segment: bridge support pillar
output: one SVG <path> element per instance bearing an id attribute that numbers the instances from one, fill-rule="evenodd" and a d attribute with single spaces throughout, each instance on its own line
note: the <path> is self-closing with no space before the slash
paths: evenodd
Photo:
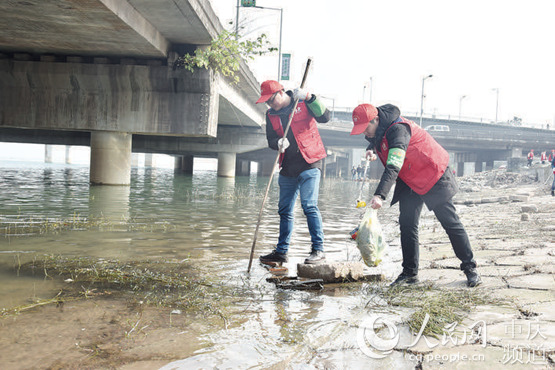
<path id="1" fill-rule="evenodd" d="M 174 166 L 174 170 L 177 172 L 181 172 L 187 174 L 192 174 L 193 170 L 194 156 L 190 155 L 187 155 L 183 156 L 176 156 L 175 159 Z"/>
<path id="2" fill-rule="evenodd" d="M 258 168 L 257 175 L 260 176 L 269 176 L 271 175 L 275 159 L 275 158 L 271 160 L 263 160 L 259 162 L 258 163 Z"/>
<path id="3" fill-rule="evenodd" d="M 45 157 L 44 162 L 47 163 L 51 163 L 53 162 L 52 155 L 53 149 L 52 145 L 45 145 Z"/>
<path id="4" fill-rule="evenodd" d="M 236 153 L 226 152 L 219 152 L 218 155 L 218 164 L 217 173 L 218 177 L 235 177 Z"/>
<path id="5" fill-rule="evenodd" d="M 131 159 L 132 134 L 117 132 L 93 131 L 91 134 L 91 139 L 90 146 L 91 150 L 90 163 L 90 183 L 98 185 L 130 185 Z"/>
<path id="6" fill-rule="evenodd" d="M 153 154 L 151 153 L 145 153 L 145 158 L 144 167 L 147 168 L 153 167 L 154 160 L 153 158 Z"/>
<path id="7" fill-rule="evenodd" d="M 236 160 L 236 165 L 235 174 L 238 176 L 250 176 L 251 168 L 251 162 L 248 160 Z"/>
<path id="8" fill-rule="evenodd" d="M 511 148 L 510 151 L 510 157 L 513 158 L 519 158 L 523 156 L 523 149 L 519 147 L 520 148 Z"/>
<path id="9" fill-rule="evenodd" d="M 67 145 L 65 147 L 65 162 L 66 164 L 70 164 L 72 163 L 71 150 L 71 146 Z"/>

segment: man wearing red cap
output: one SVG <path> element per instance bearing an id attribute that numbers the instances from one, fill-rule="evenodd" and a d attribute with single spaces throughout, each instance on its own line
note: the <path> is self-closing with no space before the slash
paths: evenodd
<path id="1" fill-rule="evenodd" d="M 269 80 L 262 83 L 261 88 L 261 96 L 256 103 L 265 103 L 270 107 L 266 113 L 266 134 L 269 147 L 280 152 L 280 166 L 279 183 L 280 189 L 278 211 L 280 218 L 280 224 L 278 242 L 276 247 L 270 254 L 259 257 L 262 263 L 274 262 L 281 263 L 288 261 L 287 255 L 294 223 L 293 211 L 296 200 L 300 194 L 301 204 L 306 217 L 311 240 L 311 252 L 304 262 L 308 264 L 322 263 L 325 259 L 324 250 L 324 235 L 321 215 L 318 206 L 319 183 L 321 175 L 322 160 L 327 154 L 317 128 L 317 122 L 323 123 L 328 122 L 330 113 L 316 96 L 302 89 L 296 89 L 292 91 L 285 91 L 282 85 L 277 81 Z M 283 137 L 291 115 L 293 115 L 290 128 L 285 138 Z M 294 104 L 297 99 L 298 103 L 293 113 Z"/>
<path id="2" fill-rule="evenodd" d="M 355 108 L 352 115 L 354 126 L 350 135 L 364 134 L 370 144 L 367 148 L 366 156 L 371 160 L 380 159 L 385 168 L 370 204 L 373 209 L 380 209 L 394 183 L 395 188 L 391 204 L 399 203 L 400 214 L 399 219 L 403 260 L 403 271 L 391 285 L 418 283 L 419 252 L 418 225 L 423 204 L 433 211 L 448 235 L 455 253 L 461 261 L 460 269 L 466 274 L 468 287 L 474 287 L 480 284 L 481 280 L 476 270 L 476 265 L 468 236 L 456 212 L 452 199 L 458 189 L 453 173 L 448 166 L 449 154 L 428 133 L 413 122 L 402 117 L 399 108 L 390 104 L 383 105 L 377 108 L 369 104 L 362 104 Z"/>

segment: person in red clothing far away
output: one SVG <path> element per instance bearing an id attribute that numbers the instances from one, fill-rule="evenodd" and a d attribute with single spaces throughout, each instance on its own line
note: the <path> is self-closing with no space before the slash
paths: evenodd
<path id="1" fill-rule="evenodd" d="M 527 156 L 527 161 L 528 159 L 527 166 L 529 167 L 531 166 L 534 158 L 534 151 L 535 150 L 531 149 Z"/>

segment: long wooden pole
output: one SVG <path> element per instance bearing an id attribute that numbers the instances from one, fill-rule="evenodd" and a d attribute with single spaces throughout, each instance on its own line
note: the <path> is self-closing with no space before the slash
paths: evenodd
<path id="1" fill-rule="evenodd" d="M 278 149 L 278 154 L 275 159 L 265 192 L 260 210 L 258 216 L 256 228 L 254 234 L 253 241 L 251 249 L 247 273 L 249 273 L 252 265 L 253 257 L 257 239 L 259 229 L 262 217 L 264 207 L 269 191 L 276 168 L 279 160 L 280 154 Z M 298 103 L 298 99 L 295 99 L 293 108 L 286 126 L 283 137 L 286 138 Z M 300 88 L 303 89 L 312 60 L 309 58 L 306 65 Z"/>

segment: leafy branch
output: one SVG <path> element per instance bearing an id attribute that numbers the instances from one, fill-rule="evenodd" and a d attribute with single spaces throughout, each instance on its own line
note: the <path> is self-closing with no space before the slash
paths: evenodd
<path id="1" fill-rule="evenodd" d="M 235 33 L 224 30 L 213 40 L 210 45 L 204 48 L 197 48 L 193 54 L 187 53 L 177 59 L 174 64 L 174 68 L 185 69 L 191 72 L 196 68 L 200 68 L 211 69 L 218 72 L 227 77 L 231 77 L 235 83 L 239 83 L 239 77 L 234 73 L 240 69 L 240 60 L 253 60 L 255 56 L 260 56 L 278 50 L 274 47 L 271 47 L 266 35 L 264 34 L 253 40 L 238 41 Z"/>

